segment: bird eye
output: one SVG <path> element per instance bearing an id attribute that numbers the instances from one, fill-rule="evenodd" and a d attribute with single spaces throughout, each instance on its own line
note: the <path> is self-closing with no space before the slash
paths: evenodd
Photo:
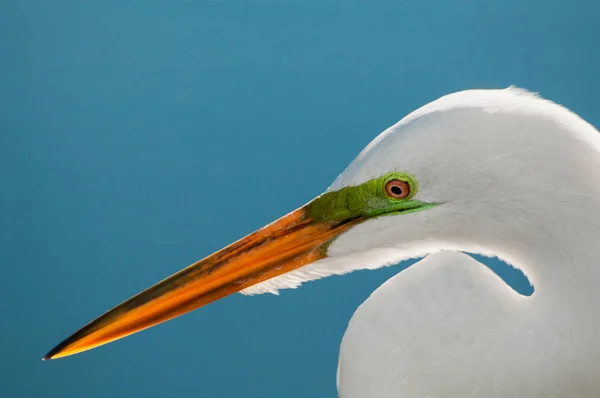
<path id="1" fill-rule="evenodd" d="M 386 183 L 385 188 L 387 195 L 395 199 L 402 199 L 407 198 L 410 194 L 410 187 L 408 183 L 401 180 L 395 179 Z"/>

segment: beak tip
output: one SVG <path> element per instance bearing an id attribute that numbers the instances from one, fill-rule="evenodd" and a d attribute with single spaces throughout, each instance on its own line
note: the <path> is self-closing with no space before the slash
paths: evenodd
<path id="1" fill-rule="evenodd" d="M 60 351 L 59 347 L 55 347 L 44 356 L 42 357 L 42 361 L 46 361 L 56 359 L 57 355 L 61 350 Z"/>

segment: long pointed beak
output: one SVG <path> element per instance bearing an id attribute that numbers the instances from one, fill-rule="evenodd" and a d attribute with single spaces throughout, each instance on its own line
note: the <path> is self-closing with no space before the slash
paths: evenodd
<path id="1" fill-rule="evenodd" d="M 361 221 L 361 216 L 340 221 L 315 220 L 310 215 L 306 205 L 232 244 L 195 263 L 140 293 L 105 313 L 82 328 L 50 351 L 43 359 L 53 359 L 71 355 L 97 347 L 166 321 L 236 292 L 326 257 L 326 244 L 340 234 Z"/>

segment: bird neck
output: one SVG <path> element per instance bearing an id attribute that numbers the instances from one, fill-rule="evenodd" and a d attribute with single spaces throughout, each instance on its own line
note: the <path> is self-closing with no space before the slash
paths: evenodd
<path id="1" fill-rule="evenodd" d="M 498 256 L 520 269 L 528 276 L 535 289 L 534 299 L 552 302 L 573 303 L 589 305 L 596 302 L 595 298 L 600 298 L 600 266 L 597 261 L 600 257 L 600 206 L 592 201 L 574 200 L 571 204 L 560 209 L 541 211 L 538 217 L 532 217 L 507 240 L 506 236 L 496 240 L 500 245 L 491 243 Z"/>

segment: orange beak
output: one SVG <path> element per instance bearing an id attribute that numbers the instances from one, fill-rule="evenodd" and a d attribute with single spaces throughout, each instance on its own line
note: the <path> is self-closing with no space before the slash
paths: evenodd
<path id="1" fill-rule="evenodd" d="M 326 257 L 326 245 L 337 236 L 364 219 L 360 217 L 339 221 L 324 221 L 311 218 L 306 205 L 253 233 L 182 270 L 131 298 L 102 315 L 85 326 L 50 351 L 43 359 L 53 359 L 71 355 L 97 347 L 166 321 L 236 292 Z"/>

